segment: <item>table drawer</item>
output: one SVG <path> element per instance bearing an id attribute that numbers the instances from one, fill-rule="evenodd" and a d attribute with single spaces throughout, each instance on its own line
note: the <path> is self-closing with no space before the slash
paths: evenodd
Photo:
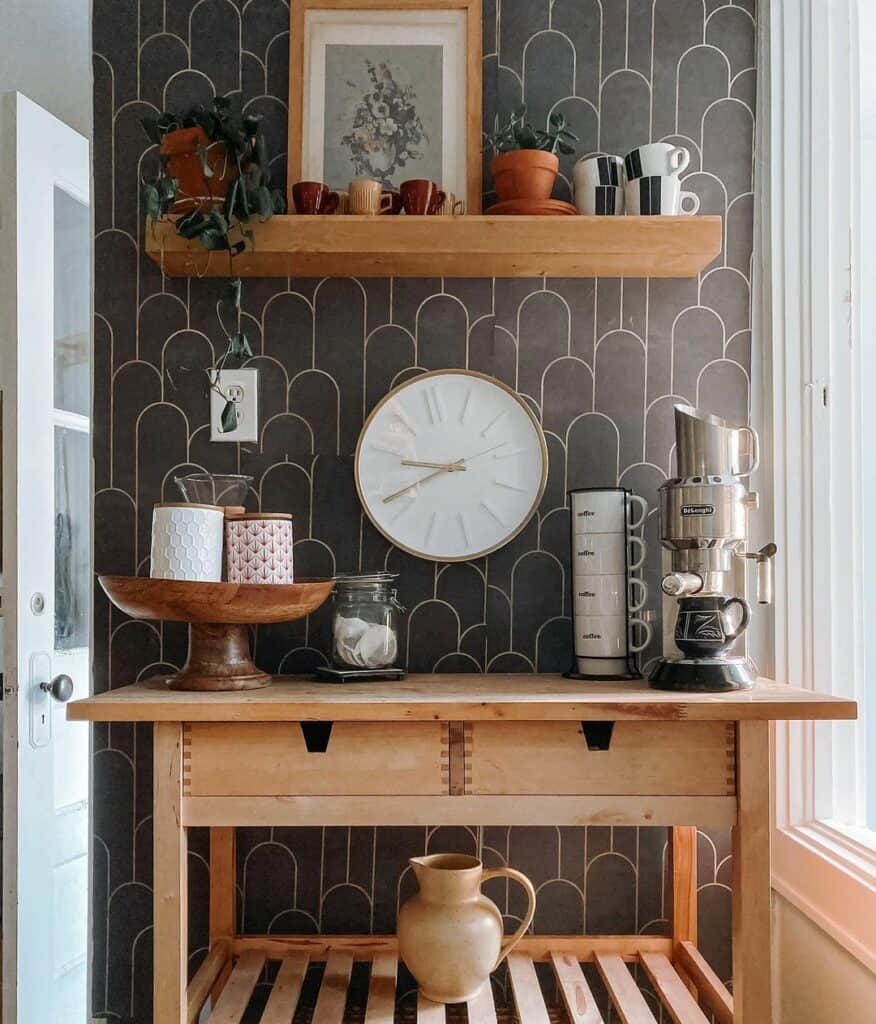
<path id="1" fill-rule="evenodd" d="M 194 723 L 183 726 L 183 771 L 185 796 L 407 795 L 440 795 L 449 793 L 449 757 L 446 722 L 399 723 Z"/>
<path id="2" fill-rule="evenodd" d="M 735 791 L 735 729 L 733 723 L 709 722 L 660 723 L 619 721 L 614 723 L 608 750 L 589 749 L 581 722 L 467 722 L 464 743 L 465 793 L 476 795 L 498 794 L 603 795 L 733 795 Z"/>

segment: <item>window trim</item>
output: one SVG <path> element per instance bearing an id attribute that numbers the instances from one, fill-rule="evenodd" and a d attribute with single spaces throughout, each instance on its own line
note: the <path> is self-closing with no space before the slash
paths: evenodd
<path id="1" fill-rule="evenodd" d="M 758 320 L 765 340 L 762 420 L 772 443 L 773 494 L 767 511 L 779 549 L 772 645 L 776 679 L 855 698 L 864 719 L 863 612 L 861 596 L 860 405 L 857 385 L 860 342 L 859 217 L 859 97 L 857 51 L 857 0 L 772 0 L 760 30 L 761 88 L 758 168 L 763 168 L 755 237 L 766 282 L 758 303 Z M 831 818 L 861 810 L 864 732 L 848 723 L 779 722 L 773 730 L 775 776 L 773 886 L 872 970 L 876 970 L 876 850 Z M 848 187 L 850 166 L 855 181 Z"/>

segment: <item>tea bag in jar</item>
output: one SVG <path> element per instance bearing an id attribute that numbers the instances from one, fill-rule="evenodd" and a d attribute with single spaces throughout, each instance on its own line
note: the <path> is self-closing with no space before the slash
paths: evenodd
<path id="1" fill-rule="evenodd" d="M 382 572 L 371 574 L 350 574 L 337 577 L 334 598 L 333 643 L 332 657 L 335 664 L 345 668 L 376 669 L 392 667 L 398 655 L 398 612 L 403 610 L 397 601 L 397 591 L 390 585 L 396 577 L 393 573 Z"/>

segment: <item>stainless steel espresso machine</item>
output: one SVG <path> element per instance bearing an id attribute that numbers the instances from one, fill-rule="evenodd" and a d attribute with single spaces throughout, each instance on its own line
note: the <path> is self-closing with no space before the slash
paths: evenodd
<path id="1" fill-rule="evenodd" d="M 737 594 L 738 558 L 757 562 L 757 603 L 768 604 L 772 599 L 772 560 L 777 548 L 771 542 L 756 552 L 746 551 L 748 511 L 757 507 L 757 494 L 749 490 L 746 480 L 755 470 L 760 456 L 757 432 L 747 426 L 740 427 L 690 406 L 675 405 L 677 476 L 660 487 L 660 520 L 662 545 L 671 552 L 671 571 L 662 579 L 663 592 L 679 600 L 674 638 L 682 656 L 660 658 L 650 677 L 650 686 L 665 690 L 718 692 L 749 688 L 754 681 L 749 659 L 731 654 L 734 643 L 748 625 L 751 610 L 744 596 Z M 742 438 L 747 434 L 750 441 L 745 456 L 742 452 Z"/>

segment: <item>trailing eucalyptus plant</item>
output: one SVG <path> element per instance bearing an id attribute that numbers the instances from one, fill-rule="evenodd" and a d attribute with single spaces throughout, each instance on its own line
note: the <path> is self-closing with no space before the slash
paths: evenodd
<path id="1" fill-rule="evenodd" d="M 141 118 L 141 124 L 150 141 L 159 147 L 159 169 L 152 179 L 143 181 L 143 196 L 148 219 L 152 222 L 172 212 L 175 204 L 189 200 L 190 209 L 175 219 L 176 232 L 184 238 L 197 239 L 209 250 L 227 250 L 234 254 L 243 250 L 253 233 L 244 227 L 254 215 L 263 221 L 286 209 L 282 191 L 272 187 L 268 152 L 259 114 L 245 114 L 237 119 L 232 115 L 230 97 L 214 97 L 212 111 L 198 105 L 184 114 L 164 112 L 157 116 Z M 204 179 L 209 183 L 220 166 L 220 178 L 230 178 L 224 195 L 189 195 L 182 191 L 179 180 L 170 173 L 174 155 L 162 152 L 162 142 L 175 131 L 199 127 L 207 141 L 196 148 Z"/>
<path id="2" fill-rule="evenodd" d="M 563 112 L 555 112 L 550 115 L 547 130 L 537 128 L 526 120 L 526 106 L 524 105 L 513 110 L 504 123 L 500 122 L 499 115 L 495 116 L 493 133 L 483 133 L 485 151 L 492 152 L 497 154 L 522 149 L 547 151 L 553 154 L 573 155 L 575 148 L 571 143 L 579 141 L 578 136 L 573 133 Z"/>
<path id="3" fill-rule="evenodd" d="M 241 305 L 242 283 L 239 277 L 229 283 L 226 294 L 216 302 L 216 315 L 227 342 L 226 351 L 207 371 L 211 391 L 215 391 L 225 402 L 220 419 L 220 432 L 225 433 L 233 431 L 238 427 L 237 407 L 230 394 L 222 389 L 221 380 L 221 373 L 228 359 L 243 360 L 254 356 L 246 335 L 241 328 Z M 229 331 L 222 314 L 223 305 L 230 306 L 236 322 L 233 331 Z"/>

